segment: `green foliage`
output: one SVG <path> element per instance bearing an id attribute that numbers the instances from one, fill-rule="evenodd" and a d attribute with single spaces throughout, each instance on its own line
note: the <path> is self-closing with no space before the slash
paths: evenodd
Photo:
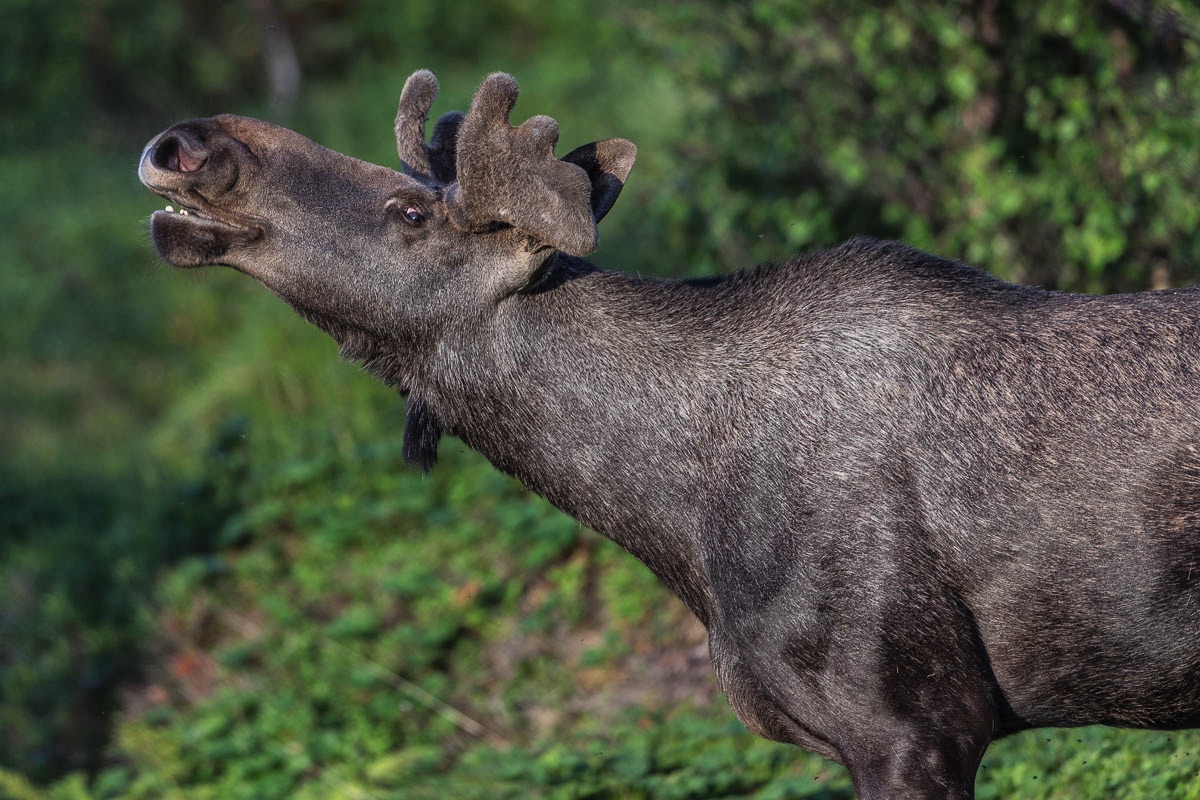
<path id="1" fill-rule="evenodd" d="M 162 504 L 146 506 L 134 491 L 94 475 L 76 474 L 34 481 L 16 472 L 0 474 L 0 525 L 7 535 L 0 543 L 0 638 L 5 644 L 0 661 L 0 756 L 26 762 L 36 775 L 97 763 L 115 704 L 111 688 L 136 674 L 143 642 L 152 630 L 141 613 L 156 569 L 190 554 L 212 549 L 214 529 L 228 512 L 229 488 L 241 472 L 236 443 L 226 433 L 213 446 L 201 478 L 166 487 Z"/>
<path id="2" fill-rule="evenodd" d="M 0 123 L 0 140 L 29 145 L 105 137 L 131 115 L 138 120 L 153 119 L 152 113 L 179 109 L 179 99 L 209 95 L 216 101 L 244 100 L 262 88 L 257 32 L 245 19 L 245 4 L 222 0 L 147 4 L 126 0 L 81 3 L 7 0 L 0 7 L 0 91 L 10 109 L 23 109 L 23 113 L 6 113 Z M 102 122 L 99 130 L 79 122 Z"/>
<path id="3" fill-rule="evenodd" d="M 1200 737 L 1196 732 L 1135 734 L 1103 728 L 1090 728 L 1074 731 L 1035 732 L 1003 741 L 993 747 L 985 758 L 978 786 L 978 800 L 1018 796 L 1039 799 L 1078 797 L 1183 798 L 1195 796 L 1200 789 L 1200 771 L 1196 756 L 1200 751 Z"/>
<path id="4" fill-rule="evenodd" d="M 419 65 L 437 69 L 445 87 L 434 113 L 464 105 L 483 72 L 509 68 L 523 81 L 519 113 L 557 115 L 566 147 L 608 134 L 636 140 L 639 165 L 605 228 L 599 261 L 633 270 L 690 273 L 730 269 L 863 233 L 896 237 L 1015 277 L 1063 287 L 1113 289 L 1192 280 L 1200 257 L 1197 211 L 1197 20 L 1190 6 L 1173 4 L 1177 17 L 1129 17 L 1112 5 L 1062 0 L 1039 4 L 810 2 L 688 3 L 650 10 L 635 3 L 453 4 L 277 0 L 272 5 L 302 64 L 305 87 L 295 107 L 270 109 L 258 4 L 228 1 L 167 3 L 0 2 L 0 89 L 11 112 L 0 117 L 0 367 L 0 799 L 274 797 L 849 798 L 845 772 L 818 759 L 753 737 L 732 719 L 703 664 L 685 671 L 703 635 L 639 563 L 530 495 L 454 442 L 443 443 L 443 463 L 428 477 L 401 465 L 402 401 L 335 358 L 336 347 L 249 281 L 228 272 L 171 273 L 154 262 L 142 221 L 156 203 L 132 179 L 137 148 L 169 119 L 224 110 L 271 115 L 340 150 L 392 164 L 391 117 L 402 76 Z M 979 797 L 1197 797 L 1197 734 L 1141 734 L 1097 729 L 1020 735 L 991 749 L 980 776 Z"/>
<path id="5" fill-rule="evenodd" d="M 704 2 L 639 13 L 636 18 L 688 97 L 685 119 L 687 163 L 656 196 L 653 220 L 673 223 L 660 233 L 676 252 L 696 249 L 704 272 L 733 263 L 751 263 L 860 234 L 899 238 L 1024 281 L 1075 289 L 1110 290 L 1192 280 L 1200 263 L 1197 193 L 1200 188 L 1200 156 L 1193 145 L 1195 122 L 1200 114 L 1200 43 L 1195 38 L 1200 12 L 1184 3 L 1166 3 L 1179 15 L 1156 27 L 1106 5 L 1060 0 L 1042 3 L 877 3 L 761 1 L 741 4 Z"/>

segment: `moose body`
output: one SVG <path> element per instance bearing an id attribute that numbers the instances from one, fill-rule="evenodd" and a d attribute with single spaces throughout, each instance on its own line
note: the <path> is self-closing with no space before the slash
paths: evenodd
<path id="1" fill-rule="evenodd" d="M 808 748 L 847 765 L 860 797 L 971 797 L 978 763 L 992 738 L 1040 725 L 1200 726 L 1200 293 L 1184 290 L 1105 297 L 1070 295 L 1015 285 L 895 243 L 860 240 L 788 262 L 709 280 L 659 281 L 601 270 L 583 259 L 633 163 L 632 144 L 610 139 L 553 159 L 556 131 L 549 117 L 508 125 L 517 87 L 507 75 L 490 76 L 466 114 L 445 115 L 426 147 L 423 128 L 437 83 L 424 71 L 406 83 L 395 130 L 406 175 L 336 154 L 280 127 L 231 116 L 181 123 L 150 141 L 139 170 L 145 184 L 193 213 L 155 212 L 151 233 L 162 257 L 181 267 L 223 262 L 249 273 L 338 340 L 343 352 L 409 396 L 405 457 L 428 469 L 442 434 L 457 436 L 497 466 L 634 554 L 688 605 L 709 631 L 712 662 L 734 712 L 756 733 Z"/>

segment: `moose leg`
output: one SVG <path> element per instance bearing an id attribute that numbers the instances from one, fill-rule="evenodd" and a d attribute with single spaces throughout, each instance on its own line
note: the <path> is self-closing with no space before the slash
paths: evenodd
<path id="1" fill-rule="evenodd" d="M 859 797 L 865 800 L 900 797 L 960 800 L 973 797 L 976 771 L 996 728 L 996 713 L 990 680 L 979 658 L 965 636 L 957 634 L 953 625 L 941 629 L 923 625 L 924 632 L 910 628 L 896 632 L 914 638 L 907 642 L 885 632 L 868 655 L 884 657 L 869 674 L 846 675 L 840 685 L 852 687 L 853 697 L 844 697 L 846 711 L 855 719 L 850 734 L 841 740 L 841 749 Z"/>
<path id="2" fill-rule="evenodd" d="M 895 709 L 895 687 L 880 687 L 876 678 L 850 675 L 845 671 L 804 676 L 800 681 L 780 658 L 769 663 L 739 659 L 728 651 L 719 656 L 714 637 L 714 662 L 722 687 L 736 716 L 754 732 L 767 738 L 799 746 L 847 766 L 859 800 L 881 800 L 885 798 L 928 798 L 932 800 L 960 800 L 973 797 L 976 771 L 993 733 L 994 715 L 988 691 L 981 681 L 931 680 L 917 691 L 931 702 L 929 709 Z M 915 686 L 909 682 L 902 691 L 910 695 Z"/>
<path id="3" fill-rule="evenodd" d="M 859 800 L 881 800 L 893 798 L 922 798 L 930 800 L 969 800 L 974 797 L 974 784 L 979 762 L 987 741 L 963 741 L 957 737 L 932 737 L 911 730 L 908 735 L 900 734 L 876 745 L 873 753 L 845 759 Z"/>
<path id="4" fill-rule="evenodd" d="M 909 583 L 902 606 L 887 601 L 873 607 L 856 604 L 821 617 L 794 613 L 803 603 L 796 593 L 760 612 L 725 618 L 726 624 L 712 627 L 710 642 L 715 668 L 733 710 L 749 728 L 762 736 L 798 745 L 846 765 L 861 799 L 900 798 L 973 798 L 976 771 L 995 729 L 996 717 L 991 682 L 970 616 L 946 594 L 929 587 L 923 592 Z"/>

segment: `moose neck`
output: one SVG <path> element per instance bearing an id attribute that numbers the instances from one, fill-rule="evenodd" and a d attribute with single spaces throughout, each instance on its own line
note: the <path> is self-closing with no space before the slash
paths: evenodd
<path id="1" fill-rule="evenodd" d="M 713 307 L 713 292 L 693 283 L 653 281 L 602 271 L 581 260 L 558 256 L 531 289 L 502 301 L 489 316 L 450 332 L 438 345 L 426 385 L 415 390 L 411 402 L 427 404 L 444 429 L 568 513 L 606 535 L 648 565 L 705 621 L 710 617 L 709 590 L 697 533 L 703 504 L 695 502 L 714 474 L 697 440 L 718 414 L 705 376 L 720 374 L 720 362 L 730 355 L 718 353 L 705 329 L 722 310 Z"/>

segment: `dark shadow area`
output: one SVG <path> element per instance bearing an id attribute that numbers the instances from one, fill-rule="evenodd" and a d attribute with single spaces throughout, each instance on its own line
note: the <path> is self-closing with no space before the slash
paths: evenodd
<path id="1" fill-rule="evenodd" d="M 156 580 L 161 573 L 184 558 L 213 552 L 224 521 L 235 511 L 235 488 L 246 475 L 240 444 L 244 441 L 245 420 L 231 420 L 224 425 L 206 456 L 204 471 L 191 477 L 146 485 L 133 476 L 109 478 L 79 470 L 39 477 L 0 464 L 0 628 L 0 764 L 15 766 L 40 781 L 78 769 L 93 772 L 104 765 L 112 726 L 117 721 L 119 687 L 138 680 Z"/>

